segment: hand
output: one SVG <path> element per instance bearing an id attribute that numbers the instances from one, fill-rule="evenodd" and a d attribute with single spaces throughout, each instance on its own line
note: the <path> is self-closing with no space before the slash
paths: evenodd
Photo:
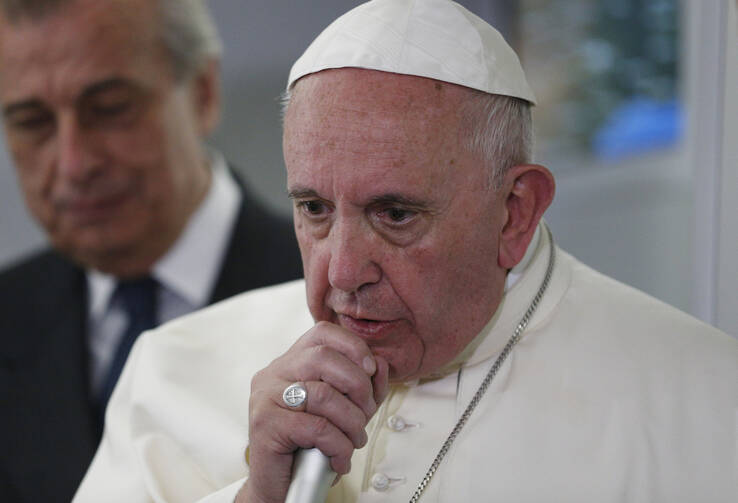
<path id="1" fill-rule="evenodd" d="M 374 356 L 361 338 L 341 327 L 327 322 L 319 322 L 299 339 L 287 352 L 255 375 L 252 381 L 249 408 L 249 457 L 250 475 L 235 502 L 284 502 L 290 482 L 294 453 L 297 449 L 317 447 L 330 459 L 332 468 L 339 476 L 348 473 L 353 450 L 364 446 L 367 440 L 366 425 L 386 395 L 388 388 L 388 364 L 383 358 Z M 302 383 L 306 389 L 308 398 L 300 407 L 293 409 L 283 403 L 282 394 L 285 388 L 296 381 Z"/>

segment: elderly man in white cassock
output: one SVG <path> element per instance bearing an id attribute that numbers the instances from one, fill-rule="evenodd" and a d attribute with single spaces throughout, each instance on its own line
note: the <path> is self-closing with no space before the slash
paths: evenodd
<path id="1" fill-rule="evenodd" d="M 315 463 L 329 502 L 469 501 L 654 502 L 735 502 L 737 468 L 738 344 L 734 339 L 642 293 L 595 272 L 555 246 L 552 235 L 541 218 L 554 196 L 554 178 L 545 167 L 531 163 L 531 93 L 516 56 L 493 27 L 449 0 L 373 0 L 340 17 L 317 38 L 290 71 L 283 147 L 306 280 L 244 294 L 146 334 L 137 343 L 108 409 L 104 439 L 74 502 L 299 502 L 304 467 Z"/>

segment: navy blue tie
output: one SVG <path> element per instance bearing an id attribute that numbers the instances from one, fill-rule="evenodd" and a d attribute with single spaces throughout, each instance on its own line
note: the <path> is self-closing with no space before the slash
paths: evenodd
<path id="1" fill-rule="evenodd" d="M 108 372 L 98 400 L 100 423 L 102 426 L 106 406 L 132 347 L 136 339 L 142 332 L 153 328 L 157 325 L 156 318 L 156 312 L 157 282 L 148 275 L 140 279 L 129 281 L 120 281 L 112 298 L 120 300 L 128 319 L 128 324 L 119 344 Z"/>

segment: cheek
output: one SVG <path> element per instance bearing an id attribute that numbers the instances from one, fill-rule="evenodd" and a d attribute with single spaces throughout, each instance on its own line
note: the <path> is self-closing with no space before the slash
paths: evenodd
<path id="1" fill-rule="evenodd" d="M 445 285 L 445 272 L 449 267 L 448 254 L 443 250 L 438 248 L 438 244 L 431 243 L 407 249 L 397 250 L 394 260 L 384 262 L 393 264 L 384 268 L 385 272 L 390 279 L 393 287 L 397 293 L 408 305 L 412 311 L 420 311 L 427 316 L 428 311 L 433 311 L 434 300 L 442 296 Z"/>
<path id="2" fill-rule="evenodd" d="M 45 161 L 44 149 L 25 149 L 13 148 L 12 153 L 18 181 L 27 205 L 34 216 L 47 224 L 54 216 L 52 197 L 53 191 L 53 173 L 50 162 Z"/>
<path id="3" fill-rule="evenodd" d="M 150 217 L 155 216 L 163 207 L 175 205 L 178 199 L 177 188 L 180 192 L 186 190 L 187 183 L 192 181 L 185 169 L 187 165 L 180 162 L 168 153 L 169 145 L 162 129 L 155 125 L 144 125 L 101 138 L 101 144 L 106 152 L 104 161 L 106 165 L 103 169 L 107 170 L 109 176 L 126 179 L 137 187 L 140 203 L 154 206 L 146 210 L 151 212 Z"/>
<path id="4" fill-rule="evenodd" d="M 404 252 L 405 256 L 394 267 L 393 286 L 412 312 L 419 331 L 424 334 L 429 334 L 438 330 L 446 331 L 442 326 L 450 319 L 454 319 L 454 323 L 462 322 L 483 302 L 482 297 L 486 297 L 495 263 L 492 239 L 475 239 L 462 233 L 453 232 L 444 234 L 444 239 L 430 239 L 422 246 Z"/>
<path id="5" fill-rule="evenodd" d="M 326 254 L 321 253 L 320 246 L 308 232 L 298 222 L 297 215 L 295 215 L 295 231 L 301 255 L 306 283 L 306 290 L 309 309 L 315 321 L 325 320 L 328 321 L 330 317 L 330 312 L 326 309 L 324 301 L 328 290 L 328 258 Z"/>
<path id="6" fill-rule="evenodd" d="M 114 163 L 129 166 L 148 166 L 162 163 L 170 143 L 167 132 L 159 119 L 147 117 L 134 125 L 120 130 L 101 133 L 97 140 L 106 153 L 107 157 Z"/>

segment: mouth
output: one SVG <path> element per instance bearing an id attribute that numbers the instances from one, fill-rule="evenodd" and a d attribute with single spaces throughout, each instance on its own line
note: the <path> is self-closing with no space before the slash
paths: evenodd
<path id="1" fill-rule="evenodd" d="M 118 193 L 103 197 L 87 197 L 71 198 L 63 202 L 58 206 L 60 210 L 67 214 L 74 223 L 78 225 L 90 225 L 105 222 L 111 219 L 117 211 L 126 204 L 129 195 L 125 192 Z"/>
<path id="2" fill-rule="evenodd" d="M 336 313 L 337 320 L 338 324 L 365 339 L 374 340 L 383 338 L 393 331 L 401 321 L 399 320 L 381 320 L 362 318 L 357 318 L 344 314 Z"/>

